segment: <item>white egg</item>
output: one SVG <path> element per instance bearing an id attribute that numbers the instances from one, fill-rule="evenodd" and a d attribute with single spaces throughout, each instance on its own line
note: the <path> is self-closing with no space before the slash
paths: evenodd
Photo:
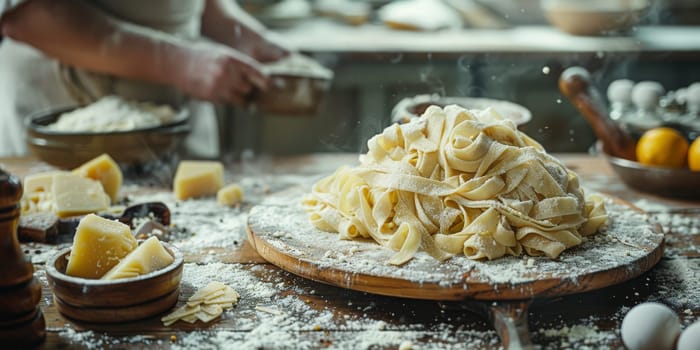
<path id="1" fill-rule="evenodd" d="M 649 81 L 644 81 L 636 83 L 631 92 L 631 100 L 638 109 L 649 110 L 655 109 L 658 105 L 660 98 L 664 95 L 665 91 L 662 85 L 657 82 Z"/>
<path id="2" fill-rule="evenodd" d="M 632 308 L 623 319 L 621 330 L 622 339 L 624 343 L 629 350 L 672 350 L 676 339 L 681 331 L 681 327 L 679 319 L 675 312 L 663 304 L 657 303 L 643 303 Z"/>
<path id="3" fill-rule="evenodd" d="M 700 82 L 696 82 L 688 87 L 685 93 L 685 98 L 689 108 L 697 110 L 700 106 Z"/>
<path id="4" fill-rule="evenodd" d="M 626 104 L 631 104 L 631 96 L 633 88 L 635 83 L 631 80 L 627 79 L 621 79 L 613 81 L 608 87 L 607 96 L 610 102 L 616 102 Z"/>
<path id="5" fill-rule="evenodd" d="M 700 350 L 700 321 L 697 321 L 691 325 L 684 330 L 681 334 L 678 340 L 677 346 L 677 350 Z"/>

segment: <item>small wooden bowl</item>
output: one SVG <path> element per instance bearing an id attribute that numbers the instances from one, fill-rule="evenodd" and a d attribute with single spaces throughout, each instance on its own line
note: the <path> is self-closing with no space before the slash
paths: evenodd
<path id="1" fill-rule="evenodd" d="M 65 274 L 70 248 L 62 250 L 48 262 L 46 269 L 49 284 L 53 292 L 56 307 L 64 316 L 81 321 L 99 323 L 114 323 L 132 321 L 150 317 L 161 313 L 171 308 L 177 302 L 184 261 L 183 255 L 175 246 L 162 242 L 163 246 L 174 258 L 173 263 L 162 269 L 138 277 L 106 281 L 97 279 L 89 279 L 70 276 Z"/>
<path id="2" fill-rule="evenodd" d="M 278 115 L 295 116 L 313 116 L 317 113 L 323 99 L 330 87 L 331 83 L 330 79 L 320 77 L 308 76 L 301 76 L 277 74 L 270 77 L 272 81 L 271 87 L 266 92 L 258 92 L 253 98 L 253 103 L 260 112 Z"/>
<path id="3" fill-rule="evenodd" d="M 278 115 L 295 116 L 314 116 L 318 111 L 322 101 L 330 88 L 333 76 L 333 72 L 315 60 L 307 56 L 299 54 L 293 54 L 278 61 L 269 63 L 262 68 L 270 76 L 271 86 L 266 91 L 256 91 L 252 94 L 250 103 L 260 112 Z"/>

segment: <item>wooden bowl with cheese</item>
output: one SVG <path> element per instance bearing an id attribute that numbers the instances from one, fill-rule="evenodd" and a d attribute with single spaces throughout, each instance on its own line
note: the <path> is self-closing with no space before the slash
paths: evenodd
<path id="1" fill-rule="evenodd" d="M 49 284 L 54 294 L 54 302 L 59 312 L 65 317 L 80 321 L 95 323 L 115 323 L 133 321 L 158 315 L 170 309 L 177 303 L 179 295 L 179 287 L 182 275 L 184 258 L 182 253 L 174 246 L 161 242 L 162 246 L 173 258 L 173 262 L 164 268 L 134 277 L 109 280 L 77 277 L 66 274 L 71 248 L 62 250 L 48 262 L 46 270 Z"/>

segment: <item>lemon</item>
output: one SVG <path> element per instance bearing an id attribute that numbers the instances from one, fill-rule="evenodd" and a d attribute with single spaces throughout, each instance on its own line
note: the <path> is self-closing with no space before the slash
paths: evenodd
<path id="1" fill-rule="evenodd" d="M 700 137 L 697 137 L 692 143 L 688 151 L 688 165 L 691 170 L 696 171 L 700 171 Z"/>
<path id="2" fill-rule="evenodd" d="M 683 135 L 674 129 L 666 127 L 660 127 L 648 130 L 644 133 L 637 143 L 636 148 L 637 161 L 643 164 L 648 165 L 679 168 L 684 167 L 687 159 L 688 151 L 688 142 Z M 697 163 L 698 166 L 700 170 L 700 162 Z M 697 159 L 700 161 L 700 156 Z"/>

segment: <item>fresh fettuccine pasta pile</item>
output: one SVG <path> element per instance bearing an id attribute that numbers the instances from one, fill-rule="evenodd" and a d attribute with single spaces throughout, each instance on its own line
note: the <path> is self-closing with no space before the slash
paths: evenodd
<path id="1" fill-rule="evenodd" d="M 334 174 L 317 182 L 303 201 L 304 208 L 310 215 L 311 222 L 321 230 L 339 233 L 341 239 L 370 239 L 398 251 L 387 263 L 399 265 L 405 263 L 421 248 L 436 259 L 443 260 L 455 254 L 462 254 L 471 259 L 496 259 L 505 255 L 520 256 L 522 252 L 534 256 L 546 255 L 554 260 L 566 249 L 580 244 L 584 236 L 594 234 L 608 219 L 601 197 L 595 196 L 584 197 L 577 175 L 546 153 L 541 145 L 517 129 L 513 122 L 502 118 L 493 110 L 467 110 L 454 105 L 443 108 L 430 106 L 421 117 L 402 125 L 394 124 L 369 140 L 367 153 L 360 156 L 360 167 L 340 167 Z"/>

